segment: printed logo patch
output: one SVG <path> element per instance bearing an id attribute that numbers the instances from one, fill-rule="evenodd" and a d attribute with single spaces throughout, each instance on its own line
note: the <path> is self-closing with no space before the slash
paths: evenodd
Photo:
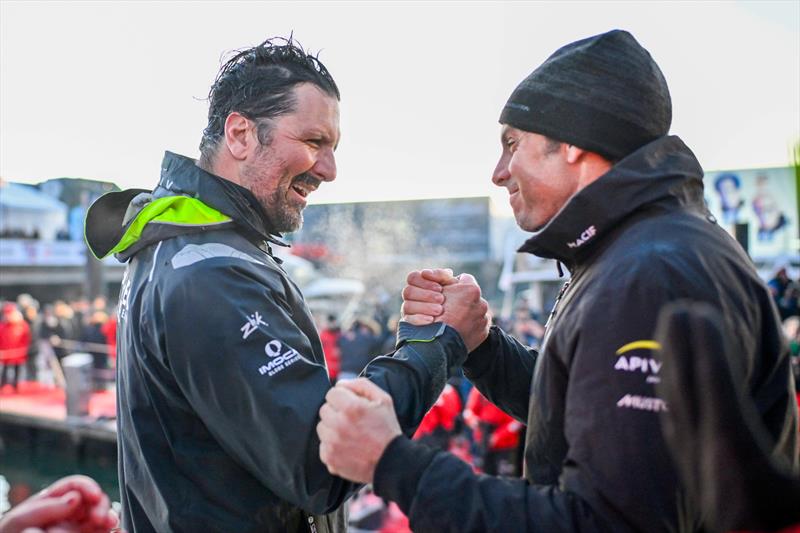
<path id="1" fill-rule="evenodd" d="M 660 412 L 668 410 L 665 402 L 658 398 L 627 394 L 617 402 L 617 408 L 627 408 L 652 412 Z"/>
<path id="2" fill-rule="evenodd" d="M 566 243 L 569 248 L 576 248 L 581 246 L 589 240 L 596 235 L 597 231 L 594 225 L 592 225 L 585 229 L 581 234 L 575 241 L 570 241 Z"/>
<path id="3" fill-rule="evenodd" d="M 240 329 L 242 332 L 242 340 L 247 339 L 253 332 L 257 330 L 258 326 L 261 325 L 268 326 L 268 324 L 263 321 L 260 313 L 257 311 L 247 317 L 247 321 Z"/>
<path id="4" fill-rule="evenodd" d="M 259 367 L 258 372 L 262 375 L 273 376 L 284 370 L 301 359 L 300 354 L 292 348 L 286 347 L 279 340 L 271 340 L 266 343 L 264 350 L 266 354 L 271 360 L 265 365 Z"/>
<path id="5" fill-rule="evenodd" d="M 637 372 L 647 375 L 645 379 L 646 383 L 660 383 L 660 378 L 658 375 L 663 363 L 651 357 L 643 357 L 628 355 L 623 355 L 634 350 L 656 350 L 660 349 L 660 345 L 656 341 L 650 340 L 639 340 L 627 344 L 618 349 L 615 354 L 619 356 L 613 368 L 618 371 L 631 372 Z"/>

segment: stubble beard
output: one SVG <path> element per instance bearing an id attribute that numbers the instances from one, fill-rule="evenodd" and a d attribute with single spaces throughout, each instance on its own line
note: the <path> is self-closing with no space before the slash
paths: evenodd
<path id="1" fill-rule="evenodd" d="M 269 230 L 278 233 L 289 233 L 299 230 L 303 223 L 303 206 L 292 204 L 285 195 L 289 192 L 281 187 L 282 178 L 268 178 L 270 166 L 266 162 L 269 157 L 269 151 L 263 146 L 263 151 L 255 164 L 247 169 L 244 174 L 246 186 L 253 194 L 261 206 L 264 214 L 269 223 Z M 268 180 L 278 180 L 275 189 L 269 192 Z"/>
<path id="2" fill-rule="evenodd" d="M 303 207 L 297 205 L 293 205 L 286 199 L 283 191 L 276 189 L 272 194 L 268 203 L 261 199 L 259 199 L 276 231 L 280 233 L 289 233 L 299 230 L 302 226 L 304 221 L 302 212 Z"/>
<path id="3" fill-rule="evenodd" d="M 261 206 L 270 224 L 270 230 L 279 233 L 287 233 L 297 231 L 302 227 L 303 221 L 302 206 L 291 204 L 286 197 L 286 191 L 280 188 L 280 187 L 269 193 L 256 186 L 251 190 Z"/>

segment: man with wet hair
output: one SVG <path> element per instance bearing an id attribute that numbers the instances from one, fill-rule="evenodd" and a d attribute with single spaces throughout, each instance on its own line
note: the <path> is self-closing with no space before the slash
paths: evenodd
<path id="1" fill-rule="evenodd" d="M 530 350 L 496 327 L 464 362 L 464 373 L 489 400 L 527 426 L 523 480 L 476 475 L 456 457 L 424 447 L 402 436 L 392 411 L 392 399 L 369 382 L 356 380 L 335 386 L 320 412 L 321 457 L 331 472 L 355 481 L 373 482 L 376 494 L 399 503 L 415 532 L 542 531 L 674 532 L 702 530 L 704 517 L 680 483 L 661 430 L 659 415 L 670 407 L 654 388 L 667 364 L 654 335 L 660 308 L 678 299 L 701 300 L 722 314 L 726 333 L 736 347 L 744 381 L 738 385 L 751 396 L 774 447 L 769 451 L 797 466 L 797 407 L 794 401 L 788 352 L 773 301 L 745 253 L 711 216 L 703 201 L 702 168 L 692 152 L 678 137 L 668 135 L 672 116 L 671 100 L 664 76 L 652 57 L 628 32 L 616 30 L 565 45 L 518 85 L 500 114 L 502 151 L 491 181 L 507 189 L 518 226 L 533 234 L 519 251 L 559 260 L 572 274 L 555 303 L 540 350 Z M 468 309 L 447 296 L 453 274 L 442 269 L 410 273 L 402 307 L 407 321 L 452 324 Z"/>
<path id="2" fill-rule="evenodd" d="M 308 195 L 337 176 L 334 152 L 339 141 L 339 89 L 323 64 L 290 40 L 273 39 L 234 55 L 222 68 L 210 91 L 208 124 L 202 136 L 200 161 L 167 152 L 155 190 L 133 190 L 106 194 L 91 207 L 87 216 L 87 240 L 96 257 L 112 254 L 127 264 L 119 301 L 118 360 L 118 443 L 123 528 L 129 531 L 246 532 L 346 531 L 345 500 L 360 486 L 330 474 L 320 461 L 315 427 L 326 392 L 331 388 L 320 339 L 302 295 L 272 252 L 272 246 L 283 246 L 279 233 L 299 229 Z M 461 361 L 488 331 L 485 306 L 476 283 L 463 283 L 451 297 L 477 310 L 456 326 L 477 332 L 463 338 L 452 328 L 439 325 L 400 333 L 400 347 L 393 355 L 374 359 L 361 375 L 392 396 L 403 431 L 410 436 L 445 384 L 447 366 Z"/>

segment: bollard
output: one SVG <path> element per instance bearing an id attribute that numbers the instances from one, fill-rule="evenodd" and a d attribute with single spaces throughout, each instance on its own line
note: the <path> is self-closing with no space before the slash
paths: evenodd
<path id="1" fill-rule="evenodd" d="M 66 389 L 67 417 L 74 417 L 87 416 L 89 413 L 89 401 L 93 387 L 93 359 L 91 355 L 87 353 L 73 353 L 63 358 L 61 362 L 65 377 Z"/>

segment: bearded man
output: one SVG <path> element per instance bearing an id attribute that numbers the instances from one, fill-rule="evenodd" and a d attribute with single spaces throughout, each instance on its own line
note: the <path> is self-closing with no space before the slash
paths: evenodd
<path id="1" fill-rule="evenodd" d="M 280 233 L 299 229 L 308 195 L 337 176 L 334 152 L 339 141 L 339 90 L 323 64 L 290 41 L 271 40 L 233 56 L 222 68 L 210 91 L 208 123 L 202 138 L 199 161 L 167 152 L 158 185 L 153 191 L 133 190 L 108 194 L 92 205 L 87 217 L 87 241 L 98 258 L 111 254 L 128 263 L 120 294 L 118 340 L 118 442 L 123 528 L 129 531 L 229 531 L 321 532 L 347 530 L 344 501 L 360 486 L 330 474 L 319 459 L 319 441 L 314 430 L 325 394 L 331 387 L 320 340 L 302 294 L 272 254 L 271 245 L 282 245 Z M 361 374 L 392 397 L 403 429 L 410 436 L 445 384 L 447 366 L 460 360 L 488 334 L 486 308 L 475 283 L 463 283 L 459 295 L 476 310 L 469 324 L 457 324 L 477 335 L 463 338 L 450 327 L 411 329 L 411 336 L 400 333 L 401 346 L 392 356 L 378 357 Z"/>

